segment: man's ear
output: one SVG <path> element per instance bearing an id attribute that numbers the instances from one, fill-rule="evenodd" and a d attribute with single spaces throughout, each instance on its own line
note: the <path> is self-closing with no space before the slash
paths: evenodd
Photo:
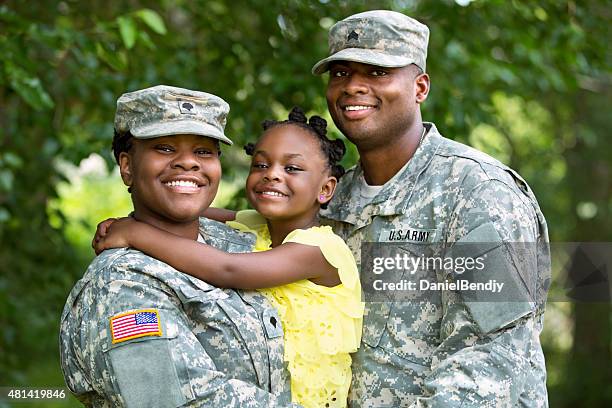
<path id="1" fill-rule="evenodd" d="M 416 102 L 419 104 L 423 103 L 427 98 L 430 88 L 430 79 L 427 73 L 422 73 L 415 78 Z"/>
<path id="2" fill-rule="evenodd" d="M 335 177 L 332 176 L 327 178 L 322 186 L 317 199 L 320 204 L 324 204 L 330 201 L 333 196 L 338 182 Z"/>
<path id="3" fill-rule="evenodd" d="M 121 152 L 119 156 L 119 166 L 121 177 L 123 181 L 126 186 L 131 187 L 132 183 L 132 171 L 131 167 L 132 163 L 132 159 L 131 155 L 127 152 Z"/>

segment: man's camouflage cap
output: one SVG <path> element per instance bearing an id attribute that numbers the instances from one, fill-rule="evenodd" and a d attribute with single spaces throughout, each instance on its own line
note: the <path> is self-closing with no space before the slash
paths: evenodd
<path id="1" fill-rule="evenodd" d="M 384 67 L 400 67 L 415 64 L 425 71 L 429 33 L 428 27 L 414 19 L 400 13 L 386 10 L 376 10 L 356 14 L 336 23 L 329 31 L 329 52 L 330 56 L 318 62 L 312 69 L 312 74 L 319 75 L 327 71 L 331 62 L 336 61 L 348 61 L 369 64 Z"/>
<path id="2" fill-rule="evenodd" d="M 194 134 L 214 138 L 231 145 L 232 141 L 225 136 L 224 132 L 229 106 L 223 99 L 208 93 L 163 85 L 152 87 L 124 94 L 118 99 L 114 125 L 117 132 L 124 132 L 129 131 L 135 138 L 144 139 L 181 134 Z"/>

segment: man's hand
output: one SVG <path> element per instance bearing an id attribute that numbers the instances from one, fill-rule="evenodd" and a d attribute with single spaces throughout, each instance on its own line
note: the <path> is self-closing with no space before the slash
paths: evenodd
<path id="1" fill-rule="evenodd" d="M 105 220 L 98 224 L 95 236 L 92 242 L 92 246 L 97 256 L 103 251 L 112 248 L 130 247 L 130 231 L 135 225 L 137 221 L 130 217 L 118 218 L 120 219 L 112 218 Z"/>

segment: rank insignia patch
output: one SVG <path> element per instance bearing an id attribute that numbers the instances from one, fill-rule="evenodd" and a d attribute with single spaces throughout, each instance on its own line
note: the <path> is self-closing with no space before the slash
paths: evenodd
<path id="1" fill-rule="evenodd" d="M 192 102 L 179 100 L 179 109 L 182 114 L 188 114 L 195 115 L 196 113 L 195 106 Z"/>
<path id="2" fill-rule="evenodd" d="M 157 309 L 141 309 L 116 315 L 110 318 L 110 324 L 112 343 L 117 343 L 132 339 L 148 336 L 162 336 L 161 325 Z"/>
<path id="3" fill-rule="evenodd" d="M 347 38 L 347 42 L 353 40 L 358 41 L 359 37 L 358 33 L 354 30 L 353 30 L 348 34 Z"/>

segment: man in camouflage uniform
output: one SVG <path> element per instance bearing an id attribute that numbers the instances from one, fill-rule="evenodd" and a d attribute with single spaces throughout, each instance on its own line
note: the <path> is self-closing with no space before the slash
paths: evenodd
<path id="1" fill-rule="evenodd" d="M 106 250 L 93 261 L 84 276 L 71 291 L 61 318 L 60 342 L 62 370 L 70 390 L 86 405 L 96 407 L 247 407 L 290 406 L 288 374 L 284 367 L 282 330 L 277 313 L 258 293 L 216 288 L 133 249 Z M 197 217 L 215 197 L 221 173 L 219 158 L 219 140 L 231 144 L 223 132 L 229 106 L 222 99 L 206 93 L 165 86 L 158 86 L 122 95 L 117 102 L 113 148 L 124 181 L 130 188 L 134 205 L 134 217 L 168 231 L 206 243 L 230 252 L 249 252 L 254 241 L 248 236 L 240 235 L 222 224 Z"/>
<path id="2" fill-rule="evenodd" d="M 491 262 L 484 272 L 488 278 L 503 280 L 514 285 L 514 299 L 468 299 L 461 293 L 449 290 L 432 291 L 421 302 L 395 301 L 367 303 L 362 344 L 353 361 L 353 381 L 349 401 L 352 407 L 547 407 L 546 372 L 539 336 L 542 328 L 545 295 L 550 262 L 546 244 L 533 251 L 534 244 L 548 241 L 546 223 L 532 191 L 516 172 L 483 153 L 443 137 L 432 123 L 422 122 L 419 104 L 426 100 L 430 82 L 425 67 L 429 31 L 426 26 L 402 14 L 389 11 L 371 11 L 354 15 L 335 24 L 329 31 L 330 56 L 313 66 L 313 74 L 330 73 L 327 91 L 328 107 L 336 125 L 359 150 L 361 161 L 342 178 L 334 198 L 322 216 L 347 242 L 360 263 L 362 242 L 399 242 L 408 249 L 414 244 L 435 243 L 452 246 L 456 242 L 479 243 Z M 518 257 L 504 245 L 513 242 L 530 243 L 527 257 Z M 441 280 L 440 271 L 430 271 L 430 279 Z M 372 270 L 362 270 L 365 281 Z"/>

